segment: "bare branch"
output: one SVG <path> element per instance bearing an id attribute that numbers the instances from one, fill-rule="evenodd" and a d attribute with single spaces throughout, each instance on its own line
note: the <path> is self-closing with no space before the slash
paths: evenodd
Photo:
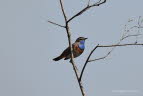
<path id="1" fill-rule="evenodd" d="M 140 35 L 142 34 L 139 34 L 139 30 L 138 29 L 138 34 L 128 35 L 127 35 L 131 29 L 136 28 L 141 29 L 139 28 L 143 28 L 143 25 L 142 27 L 140 21 L 141 17 L 139 17 L 138 21 L 138 25 L 136 26 L 131 27 L 129 30 L 125 30 L 125 32 L 122 37 L 117 44 L 109 45 L 99 45 L 99 44 L 95 46 L 93 50 L 92 49 L 88 57 L 89 58 L 87 58 L 82 70 L 80 76 L 79 74 L 75 63 L 74 62 L 73 57 L 74 59 L 73 50 L 71 39 L 71 34 L 69 26 L 69 22 L 73 20 L 75 18 L 79 16 L 85 12 L 89 9 L 93 7 L 102 5 L 102 4 L 106 3 L 107 0 L 99 0 L 99 1 L 95 3 L 90 5 L 90 0 L 88 0 L 88 3 L 86 7 L 85 7 L 77 13 L 70 18 L 68 19 L 65 12 L 62 0 L 58 0 L 60 1 L 60 4 L 62 12 L 65 22 L 65 26 L 61 25 L 51 21 L 48 21 L 48 22 L 57 26 L 65 28 L 67 33 L 68 40 L 71 53 L 71 63 L 73 67 L 73 69 L 75 73 L 80 89 L 82 94 L 82 96 L 85 96 L 85 92 L 83 88 L 83 86 L 81 80 L 85 69 L 89 61 L 90 62 L 99 60 L 104 59 L 110 55 L 111 53 L 115 48 L 115 47 L 128 46 L 143 46 L 143 44 L 142 43 L 138 44 L 136 41 L 136 43 L 120 44 L 121 42 L 122 41 L 130 37 L 136 37 L 136 38 Z M 91 56 L 97 48 L 104 48 L 106 47 L 110 48 L 109 47 L 113 48 L 104 56 L 96 59 L 90 60 L 89 60 Z"/>
<path id="2" fill-rule="evenodd" d="M 136 34 L 134 35 L 130 35 L 124 36 L 121 40 L 125 39 L 129 37 L 134 37 L 142 35 L 143 34 Z"/>
<path id="3" fill-rule="evenodd" d="M 141 25 L 141 21 L 140 23 L 141 19 L 141 16 L 139 16 L 138 21 L 138 35 L 140 33 L 140 29 L 142 26 Z M 136 44 L 138 41 L 138 39 L 137 41 L 138 37 L 137 35 L 136 38 Z"/>
<path id="4" fill-rule="evenodd" d="M 91 8 L 96 6 L 100 6 L 102 4 L 106 3 L 106 0 L 105 0 L 102 2 L 100 1 L 102 0 L 98 1 L 97 3 L 90 5 L 87 6 L 80 11 L 69 19 L 67 22 L 73 21 L 72 20 L 86 11 Z"/>
<path id="5" fill-rule="evenodd" d="M 60 0 L 60 4 L 61 8 L 65 21 L 66 23 L 67 21 L 67 17 L 65 13 L 63 5 L 62 0 Z"/>
<path id="6" fill-rule="evenodd" d="M 101 45 L 97 47 L 117 47 L 122 46 L 126 46 L 139 45 L 143 45 L 143 43 L 138 44 L 132 43 L 128 43 L 130 44 L 125 44 L 113 45 Z"/>
<path id="7" fill-rule="evenodd" d="M 95 47 L 90 53 L 85 63 L 83 68 L 82 69 L 80 76 L 79 81 L 81 81 L 83 74 L 84 71 L 86 66 L 87 66 L 88 62 L 96 61 L 99 60 L 104 59 L 108 56 L 110 55 L 108 54 L 112 54 L 110 53 L 114 50 L 113 49 L 110 51 L 104 56 L 96 59 L 90 60 L 89 60 L 91 56 L 96 49 L 100 47 L 102 48 L 107 47 L 112 47 L 116 48 L 114 47 L 127 46 L 143 46 L 143 43 L 139 44 L 136 44 L 130 43 L 128 44 L 123 44 L 109 45 L 99 45 L 99 44 L 96 46 Z"/>
<path id="8" fill-rule="evenodd" d="M 90 0 L 88 0 L 88 2 L 87 6 L 91 5 L 90 4 Z"/>
<path id="9" fill-rule="evenodd" d="M 108 45 L 104 46 L 106 45 L 102 46 L 104 45 L 98 47 L 114 47 L 110 50 L 112 51 L 110 51 L 104 56 L 96 59 L 90 60 L 88 61 L 90 62 L 99 60 L 104 59 L 110 55 L 111 53 L 115 48 L 116 47 L 123 46 L 136 45 L 143 45 L 141 44 L 137 44 L 137 42 L 128 44 L 120 44 L 122 41 L 130 37 L 135 37 L 143 34 L 128 35 L 126 37 L 124 33 L 122 37 L 120 40 L 117 44 L 113 45 Z M 130 29 L 131 29 L 131 28 L 130 27 Z M 127 32 L 128 32 L 128 31 L 127 30 Z"/>
<path id="10" fill-rule="evenodd" d="M 82 83 L 79 81 L 79 76 L 78 71 L 73 59 L 74 58 L 73 53 L 73 49 L 71 41 L 71 33 L 70 32 L 68 23 L 66 15 L 64 9 L 63 5 L 62 0 L 60 0 L 61 9 L 64 17 L 66 26 L 65 26 L 67 34 L 69 45 L 71 53 L 71 63 L 73 67 L 73 69 L 75 73 L 79 86 L 82 94 L 82 96 L 85 96 L 85 94 Z"/>
<path id="11" fill-rule="evenodd" d="M 79 81 L 81 81 L 83 74 L 83 73 L 88 62 L 93 52 L 98 48 L 99 44 L 96 46 L 95 47 L 90 53 L 85 63 L 83 68 L 82 69 L 80 76 Z"/>
<path id="12" fill-rule="evenodd" d="M 92 5 L 91 6 L 91 7 L 98 6 L 102 4 L 106 3 L 106 0 L 104 0 L 102 3 L 101 0 L 98 1 L 98 2 Z"/>
<path id="13" fill-rule="evenodd" d="M 101 48 L 106 47 L 115 47 L 128 46 L 143 46 L 143 43 L 139 44 L 135 44 L 131 43 L 132 44 L 125 44 L 113 45 L 101 45 L 97 47 L 103 47 Z M 87 62 L 97 61 L 98 60 L 105 59 L 111 52 L 111 51 L 107 53 L 108 54 L 104 56 L 96 59 L 90 60 Z"/>
<path id="14" fill-rule="evenodd" d="M 90 62 L 99 60 L 104 59 L 109 55 L 110 55 L 112 51 L 109 51 L 105 56 L 95 59 L 87 61 Z"/>
<path id="15" fill-rule="evenodd" d="M 51 21 L 48 21 L 48 22 L 57 26 L 65 28 L 65 26 L 61 25 Z"/>
<path id="16" fill-rule="evenodd" d="M 130 37 L 135 37 L 143 34 L 135 34 L 137 35 L 132 35 L 122 36 L 122 37 L 118 43 L 114 45 L 102 45 L 98 47 L 113 47 L 105 56 L 91 60 L 87 61 L 90 62 L 99 60 L 104 59 L 110 55 L 113 50 L 117 47 L 122 46 L 126 46 L 137 45 L 141 45 L 143 44 L 138 44 L 135 42 L 136 43 L 124 44 L 120 44 L 122 41 Z"/>
<path id="17" fill-rule="evenodd" d="M 143 28 L 143 26 L 134 26 L 129 29 L 138 28 Z"/>
<path id="18" fill-rule="evenodd" d="M 131 34 L 127 35 L 128 32 L 130 32 L 131 28 L 132 29 L 134 28 L 132 27 L 128 30 L 126 28 L 126 24 L 125 26 L 124 33 L 121 38 L 117 44 L 109 45 L 99 45 L 99 44 L 96 46 L 95 47 L 90 53 L 82 69 L 80 76 L 79 81 L 81 81 L 86 65 L 87 67 L 88 62 L 97 61 L 98 60 L 102 60 L 109 56 L 116 47 L 127 46 L 143 46 L 143 44 L 137 44 L 137 42 L 133 43 L 125 44 L 120 44 L 122 41 L 126 39 L 131 37 L 135 37 L 143 34 L 136 33 L 138 34 L 129 35 Z M 96 59 L 90 60 L 89 60 L 91 56 L 95 50 L 95 49 L 100 48 L 105 48 L 106 47 L 112 47 L 112 49 L 104 56 Z M 140 28 L 140 26 L 136 26 L 139 28 Z"/>

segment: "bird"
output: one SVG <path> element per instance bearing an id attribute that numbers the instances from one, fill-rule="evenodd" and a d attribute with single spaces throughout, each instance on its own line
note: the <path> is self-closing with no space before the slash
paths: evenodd
<path id="1" fill-rule="evenodd" d="M 72 44 L 73 50 L 73 57 L 75 58 L 81 55 L 83 52 L 85 48 L 85 40 L 88 39 L 84 37 L 80 37 L 78 38 L 77 38 L 75 42 Z M 71 59 L 71 56 L 70 47 L 67 48 L 63 51 L 61 55 L 53 59 L 54 61 L 58 61 L 62 59 L 67 60 L 67 59 Z"/>

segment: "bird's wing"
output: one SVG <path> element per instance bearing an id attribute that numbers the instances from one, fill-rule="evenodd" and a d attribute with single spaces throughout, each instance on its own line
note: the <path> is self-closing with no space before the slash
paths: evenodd
<path id="1" fill-rule="evenodd" d="M 72 44 L 73 48 L 73 53 L 76 58 L 78 56 L 84 51 L 80 49 L 78 45 L 80 45 L 78 43 L 74 43 Z M 69 47 L 65 49 L 61 55 L 61 56 L 66 58 L 69 59 L 70 57 L 70 52 L 71 54 L 70 49 L 70 47 Z"/>
<path id="2" fill-rule="evenodd" d="M 70 53 L 70 47 L 69 47 L 65 49 L 61 55 L 63 57 L 67 57 Z"/>
<path id="3" fill-rule="evenodd" d="M 65 57 L 69 56 L 71 52 L 70 51 L 70 47 L 69 47 L 65 49 L 61 55 L 61 56 Z M 73 43 L 72 45 L 74 50 L 74 46 L 76 46 L 76 43 Z"/>

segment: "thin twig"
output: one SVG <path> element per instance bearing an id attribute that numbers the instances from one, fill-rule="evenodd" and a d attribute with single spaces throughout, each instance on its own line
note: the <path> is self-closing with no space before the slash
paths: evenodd
<path id="1" fill-rule="evenodd" d="M 95 59 L 87 61 L 90 62 L 99 60 L 103 59 L 102 60 L 106 58 L 112 51 L 109 51 L 105 56 Z"/>
<path id="2" fill-rule="evenodd" d="M 130 44 L 125 44 L 113 45 L 100 45 L 97 47 L 115 47 L 118 46 L 116 47 L 122 46 L 126 46 L 139 45 L 143 45 L 143 43 L 138 44 L 128 43 Z"/>
<path id="3" fill-rule="evenodd" d="M 79 81 L 81 81 L 83 74 L 84 71 L 89 61 L 90 62 L 95 61 L 103 59 L 104 59 L 113 51 L 109 51 L 105 56 L 95 59 L 91 60 L 89 60 L 91 56 L 96 49 L 100 47 L 101 48 L 108 47 L 112 47 L 116 48 L 114 47 L 128 46 L 143 46 L 143 43 L 139 44 L 136 44 L 131 43 L 127 44 L 123 44 L 109 45 L 99 45 L 99 44 L 96 46 L 95 47 L 90 53 L 85 63 L 83 68 L 82 69 L 80 76 Z M 112 48 L 112 50 L 113 50 L 113 49 Z"/>
<path id="4" fill-rule="evenodd" d="M 62 0 L 60 0 L 60 4 L 61 8 L 65 21 L 66 23 L 67 21 L 67 17 L 65 13 L 63 5 Z"/>
<path id="5" fill-rule="evenodd" d="M 143 43 L 139 44 L 134 44 L 130 43 L 132 44 L 125 44 L 113 45 L 101 45 L 97 47 L 103 47 L 101 48 L 106 47 L 115 47 L 128 46 L 143 46 Z M 112 52 L 108 52 L 108 54 L 102 57 L 95 59 L 87 61 L 89 62 L 95 61 L 99 60 L 104 59 Z"/>
<path id="6" fill-rule="evenodd" d="M 132 46 L 132 45 L 136 46 L 140 45 L 143 46 L 143 44 L 132 43 L 126 44 L 120 44 L 122 41 L 130 37 L 135 37 L 141 35 L 143 34 L 141 34 L 127 35 L 126 37 L 126 34 L 132 29 L 134 28 L 132 27 L 128 30 L 127 31 L 126 26 L 125 24 L 124 35 L 123 33 L 122 37 L 117 44 L 111 45 L 99 45 L 99 44 L 96 46 L 95 47 L 90 53 L 88 56 L 88 57 L 82 69 L 79 80 L 81 81 L 86 65 L 87 67 L 88 62 L 97 61 L 98 60 L 102 60 L 109 56 L 113 50 L 117 47 L 122 46 Z M 104 47 L 112 47 L 112 49 L 104 56 L 96 59 L 90 60 L 89 60 L 91 56 L 95 50 L 95 49 L 99 48 L 103 48 Z M 140 28 L 140 26 L 136 26 L 139 28 Z"/>
<path id="7" fill-rule="evenodd" d="M 88 0 L 88 2 L 87 6 L 91 5 L 90 4 L 90 0 Z"/>
<path id="8" fill-rule="evenodd" d="M 90 5 L 87 6 L 77 13 L 70 18 L 67 22 L 73 21 L 72 20 L 86 11 L 91 8 L 96 6 L 100 6 L 102 4 L 106 3 L 106 0 L 104 0 L 102 3 L 101 0 L 100 1 L 94 4 Z"/>
<path id="9" fill-rule="evenodd" d="M 99 44 L 90 52 L 90 53 L 87 59 L 86 60 L 86 61 L 83 68 L 82 69 L 79 80 L 80 82 L 83 75 L 83 73 L 88 62 L 93 52 L 98 48 Z"/>
<path id="10" fill-rule="evenodd" d="M 57 26 L 65 28 L 65 26 L 61 25 L 51 21 L 48 21 L 48 22 Z"/>
<path id="11" fill-rule="evenodd" d="M 131 26 L 128 30 L 127 27 L 127 25 L 125 25 L 124 34 L 123 34 L 121 39 L 120 40 L 116 45 L 118 45 L 124 40 L 131 37 L 136 37 L 141 35 L 143 34 L 139 34 L 137 31 L 137 34 L 129 35 L 131 34 L 127 35 L 128 32 L 129 34 L 130 30 L 132 30 L 134 28 L 138 28 L 138 30 L 141 29 L 141 26 L 139 26 L 140 22 L 139 24 L 140 20 L 141 17 L 139 17 L 138 22 L 138 26 L 136 25 L 132 27 Z M 95 61 L 99 60 L 104 59 L 110 55 L 113 50 L 114 50 L 116 46 L 112 48 L 111 51 L 108 52 L 105 56 L 95 59 L 94 60 Z M 136 45 L 137 43 L 137 39 L 135 43 Z M 89 60 L 92 61 L 93 61 L 93 60 Z M 132 21 L 133 21 L 133 20 L 132 19 Z M 133 42 L 133 44 L 134 44 L 134 43 Z"/>
<path id="12" fill-rule="evenodd" d="M 102 4 L 106 3 L 106 0 L 104 0 L 102 3 L 101 0 L 100 0 L 96 3 L 91 5 L 90 7 L 99 6 Z"/>
<path id="13" fill-rule="evenodd" d="M 140 33 L 141 21 L 140 23 L 141 16 L 139 16 L 138 21 L 138 28 L 139 26 L 138 31 L 138 35 Z M 137 35 L 136 38 L 136 44 L 138 41 L 138 39 L 137 41 L 138 37 Z"/>
<path id="14" fill-rule="evenodd" d="M 130 37 L 135 37 L 143 34 L 139 34 L 135 35 L 131 35 L 123 36 L 122 37 L 118 43 L 113 45 L 102 45 L 98 47 L 113 47 L 105 56 L 91 60 L 88 61 L 90 62 L 99 60 L 104 59 L 110 55 L 111 53 L 116 47 L 123 46 L 136 45 L 141 45 L 143 44 L 138 44 L 135 42 L 136 43 L 124 44 L 120 44 L 122 41 Z"/>
<path id="15" fill-rule="evenodd" d="M 122 40 L 127 38 L 129 37 L 133 37 L 136 36 L 134 37 L 139 36 L 143 34 L 136 34 L 134 35 L 128 35 L 123 37 Z"/>

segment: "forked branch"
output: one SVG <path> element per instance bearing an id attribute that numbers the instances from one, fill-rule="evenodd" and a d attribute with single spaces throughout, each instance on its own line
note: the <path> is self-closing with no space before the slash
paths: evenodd
<path id="1" fill-rule="evenodd" d="M 106 0 L 103 0 L 103 1 L 101 0 L 91 5 L 90 5 L 90 0 L 88 2 L 87 6 L 80 11 L 71 17 L 67 22 L 69 22 L 72 21 L 75 18 L 82 14 L 85 12 L 89 9 L 96 6 L 99 6 L 103 4 L 106 3 Z M 102 1 L 102 2 L 101 2 Z"/>
<path id="2" fill-rule="evenodd" d="M 137 43 L 137 40 L 135 43 L 121 44 L 122 41 L 131 37 L 136 37 L 141 35 L 143 35 L 139 33 L 139 31 L 137 33 L 135 34 L 130 34 L 132 35 L 128 34 L 128 35 L 126 34 L 130 32 L 130 30 L 132 30 L 134 28 L 138 28 L 138 30 L 141 30 L 139 29 L 143 28 L 143 26 L 141 26 L 141 23 L 139 23 L 140 21 L 141 16 L 140 18 L 139 16 L 138 23 L 139 24 L 132 27 L 130 27 L 127 31 L 126 28 L 126 24 L 125 26 L 124 33 L 121 38 L 119 42 L 117 44 L 109 45 L 99 45 L 99 44 L 96 46 L 95 47 L 93 50 L 91 50 L 90 54 L 89 54 L 87 59 L 82 69 L 80 76 L 79 81 L 81 81 L 84 71 L 89 61 L 90 62 L 97 61 L 98 60 L 102 60 L 109 56 L 113 50 L 117 47 L 126 46 L 143 46 L 143 43 Z M 112 48 L 105 56 L 98 58 L 90 60 L 91 55 L 92 55 L 97 48 L 104 48 L 107 47 L 109 48 L 110 46 Z"/>
<path id="3" fill-rule="evenodd" d="M 47 21 L 50 23 L 57 26 L 65 28 L 65 26 L 61 25 L 51 21 Z"/>
<path id="4" fill-rule="evenodd" d="M 79 80 L 79 76 L 78 71 L 73 59 L 74 58 L 73 54 L 73 50 L 71 40 L 71 33 L 70 32 L 68 23 L 66 14 L 64 9 L 62 0 L 60 0 L 61 9 L 65 20 L 65 25 L 67 26 L 65 26 L 67 34 L 69 44 L 71 55 L 71 63 L 73 67 L 73 69 L 75 73 L 79 86 L 82 94 L 82 96 L 85 96 L 85 93 L 81 82 L 79 82 L 78 78 Z"/>

